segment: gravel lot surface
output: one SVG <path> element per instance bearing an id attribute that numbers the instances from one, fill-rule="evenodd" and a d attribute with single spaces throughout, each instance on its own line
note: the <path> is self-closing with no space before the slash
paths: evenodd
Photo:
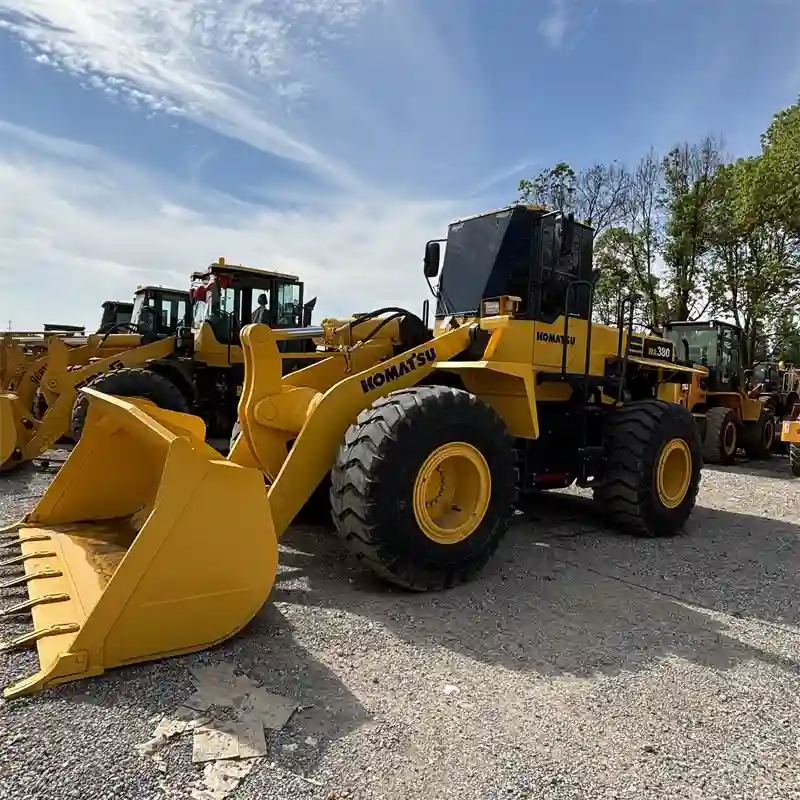
<path id="1" fill-rule="evenodd" d="M 131 798 L 186 797 L 203 770 L 191 762 L 191 737 L 181 738 L 165 750 L 166 775 L 133 748 L 149 738 L 159 717 L 178 706 L 192 693 L 191 665 L 231 662 L 272 692 L 295 697 L 302 707 L 281 732 L 268 735 L 269 753 L 236 788 L 231 800 L 382 798 L 529 798 L 534 799 L 661 798 L 800 798 L 800 628 L 799 559 L 800 481 L 790 478 L 786 459 L 776 457 L 767 465 L 705 470 L 699 503 L 685 536 L 667 541 L 636 541 L 603 530 L 581 492 L 552 493 L 520 519 L 479 581 L 446 593 L 422 596 L 391 591 L 357 566 L 324 529 L 298 529 L 287 534 L 281 558 L 283 571 L 270 601 L 247 631 L 212 652 L 122 670 L 0 707 L 0 798 Z M 1 478 L 0 520 L 11 522 L 33 504 L 51 476 L 34 469 Z M 35 668 L 34 653 L 0 655 L 2 684 Z M 29 624 L 2 622 L 0 639 L 20 634 Z"/>

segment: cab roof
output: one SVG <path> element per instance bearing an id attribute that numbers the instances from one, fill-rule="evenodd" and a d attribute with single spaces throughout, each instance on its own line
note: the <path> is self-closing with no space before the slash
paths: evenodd
<path id="1" fill-rule="evenodd" d="M 227 264 L 222 257 L 216 262 L 211 263 L 205 270 L 197 271 L 192 274 L 192 279 L 201 279 L 206 277 L 212 273 L 234 274 L 239 273 L 244 273 L 266 278 L 277 278 L 289 281 L 299 282 L 299 277 L 291 274 L 272 271 L 241 265 Z"/>
<path id="2" fill-rule="evenodd" d="M 456 225 L 471 220 L 496 214 L 505 211 L 512 211 L 515 209 L 521 208 L 542 214 L 548 213 L 546 206 L 539 204 L 513 203 L 502 207 L 480 212 L 469 216 L 460 218 L 452 222 L 451 225 Z"/>
<path id="3" fill-rule="evenodd" d="M 148 291 L 160 291 L 165 293 L 185 295 L 189 294 L 188 290 L 184 289 L 178 289 L 167 287 L 160 285 L 138 285 L 135 291 L 135 295 Z"/>
<path id="4" fill-rule="evenodd" d="M 680 321 L 670 322 L 665 325 L 666 328 L 681 327 L 707 328 L 720 327 L 726 327 L 739 330 L 736 324 L 720 320 L 709 320 L 707 321 Z"/>

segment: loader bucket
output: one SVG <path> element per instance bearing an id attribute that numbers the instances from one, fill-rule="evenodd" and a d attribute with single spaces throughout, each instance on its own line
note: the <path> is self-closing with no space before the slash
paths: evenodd
<path id="1" fill-rule="evenodd" d="M 6 698 L 35 693 L 47 687 L 103 673 L 106 669 L 200 650 L 225 640 L 246 625 L 265 603 L 276 577 L 278 547 L 261 472 L 229 463 L 203 441 L 204 427 L 196 417 L 161 411 L 145 401 L 130 401 L 83 389 L 90 397 L 89 415 L 83 436 L 35 508 L 20 522 L 0 534 L 1 547 L 10 558 L 0 557 L 0 566 L 20 565 L 25 572 L 0 587 L 27 587 L 27 598 L 1 611 L 0 616 L 31 612 L 34 630 L 5 645 L 8 650 L 35 644 L 41 670 L 4 690 Z"/>
<path id="2" fill-rule="evenodd" d="M 11 457 L 18 445 L 14 411 L 14 396 L 7 394 L 0 394 L 0 464 L 6 463 Z"/>

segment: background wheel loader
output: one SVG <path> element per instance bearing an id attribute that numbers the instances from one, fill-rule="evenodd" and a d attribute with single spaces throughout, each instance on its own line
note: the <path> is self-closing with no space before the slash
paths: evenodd
<path id="1" fill-rule="evenodd" d="M 103 310 L 100 327 L 98 329 L 97 333 L 106 333 L 112 326 L 130 321 L 133 314 L 134 304 L 126 301 L 117 301 L 107 300 L 102 304 Z"/>
<path id="2" fill-rule="evenodd" d="M 209 438 L 220 442 L 221 449 L 227 446 L 237 415 L 237 406 L 244 377 L 244 363 L 240 339 L 241 326 L 249 324 L 260 294 L 267 295 L 267 324 L 276 329 L 309 326 L 316 298 L 304 304 L 304 284 L 297 276 L 226 263 L 223 257 L 206 269 L 191 274 L 192 286 L 185 299 L 176 304 L 173 298 L 154 291 L 148 293 L 134 309 L 134 320 L 144 314 L 163 321 L 158 333 L 176 336 L 176 350 L 163 357 L 97 375 L 86 386 L 117 396 L 142 397 L 167 410 L 195 413 L 205 421 Z M 287 373 L 319 357 L 312 339 L 305 338 L 282 343 L 283 369 Z M 86 397 L 78 397 L 70 419 L 70 433 L 75 442 L 79 439 L 85 423 L 88 404 Z"/>
<path id="3" fill-rule="evenodd" d="M 28 364 L 46 353 L 49 337 L 56 335 L 69 347 L 75 347 L 87 344 L 85 327 L 45 323 L 41 331 L 5 331 L 0 334 L 0 391 L 13 391 L 18 381 L 24 374 Z M 102 304 L 103 311 L 98 333 L 108 332 L 111 328 L 131 320 L 134 303 L 108 300 Z"/>
<path id="4" fill-rule="evenodd" d="M 58 337 L 49 337 L 47 352 L 26 363 L 22 376 L 0 398 L 0 472 L 39 456 L 67 434 L 78 441 L 86 419 L 87 401 L 78 395 L 78 388 L 88 385 L 116 395 L 146 398 L 167 410 L 198 413 L 206 421 L 209 437 L 220 442 L 221 449 L 226 449 L 234 422 L 244 368 L 238 330 L 248 321 L 260 293 L 270 296 L 267 319 L 275 327 L 297 327 L 309 321 L 316 299 L 303 304 L 303 285 L 296 276 L 225 264 L 222 259 L 192 276 L 194 284 L 189 292 L 157 286 L 138 286 L 130 321 L 114 323 L 103 333 L 69 343 Z M 284 344 L 283 366 L 286 371 L 322 356 L 308 337 Z"/>
<path id="5" fill-rule="evenodd" d="M 116 352 L 123 352 L 143 344 L 148 344 L 176 335 L 179 326 L 185 324 L 189 300 L 189 291 L 152 285 L 139 285 L 134 294 L 134 302 L 104 301 L 103 306 L 103 317 L 97 332 L 105 337 L 96 341 L 102 350 L 110 348 Z M 35 395 L 33 412 L 36 419 L 41 420 L 46 412 L 48 404 L 46 393 L 40 386 Z M 72 347 L 88 343 L 87 339 L 74 338 L 70 339 L 62 338 L 62 342 Z M 127 333 L 138 335 L 138 339 L 121 339 L 117 336 L 110 340 L 109 335 Z M 87 364 L 92 365 L 100 356 L 93 357 L 87 353 Z M 69 365 L 71 369 L 86 365 L 81 362 Z M 114 349 L 114 342 L 119 342 L 120 346 Z"/>
<path id="6" fill-rule="evenodd" d="M 800 399 L 800 372 L 795 365 L 782 362 L 768 361 L 754 364 L 753 368 L 746 373 L 747 379 L 746 389 L 750 397 L 771 397 L 775 415 L 776 430 L 781 430 L 783 421 L 789 421 L 795 405 Z M 776 436 L 773 448 L 774 452 L 788 455 L 788 445 L 780 436 Z"/>
<path id="7" fill-rule="evenodd" d="M 22 573 L 4 585 L 27 588 L 27 597 L 1 613 L 31 613 L 34 627 L 7 647 L 36 646 L 41 670 L 4 691 L 12 697 L 103 672 L 107 668 L 205 649 L 233 635 L 249 622 L 269 596 L 277 572 L 278 540 L 319 487 L 329 481 L 328 504 L 338 534 L 356 556 L 391 583 L 417 591 L 440 589 L 474 578 L 505 536 L 518 493 L 574 483 L 591 488 L 610 524 L 635 536 L 670 536 L 680 531 L 695 505 L 702 460 L 695 420 L 685 407 L 658 398 L 673 382 L 684 383 L 699 370 L 675 362 L 672 342 L 632 334 L 632 315 L 626 330 L 592 324 L 592 231 L 568 217 L 519 204 L 452 224 L 442 268 L 438 241 L 426 246 L 425 276 L 439 276 L 435 333 L 413 312 L 391 307 L 347 320 L 325 320 L 319 329 L 277 329 L 248 324 L 239 333 L 244 359 L 244 384 L 237 411 L 241 432 L 226 459 L 206 444 L 201 418 L 165 410 L 144 399 L 119 398 L 85 387 L 90 406 L 83 436 L 34 510 L 2 534 Z M 281 342 L 320 337 L 332 348 L 327 358 L 283 375 Z"/>
<path id="8" fill-rule="evenodd" d="M 748 392 L 742 360 L 745 351 L 741 329 L 726 322 L 714 320 L 707 322 L 676 322 L 665 325 L 663 335 L 672 342 L 688 363 L 698 364 L 705 368 L 706 375 L 697 375 L 683 386 L 676 397 L 690 412 L 706 419 L 704 436 L 702 442 L 704 462 L 715 464 L 732 464 L 740 446 L 749 458 L 758 459 L 768 458 L 772 452 L 776 436 L 776 398 L 771 391 Z"/>

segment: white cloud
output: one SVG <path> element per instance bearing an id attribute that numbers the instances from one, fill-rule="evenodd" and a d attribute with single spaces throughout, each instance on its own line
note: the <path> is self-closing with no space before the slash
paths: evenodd
<path id="1" fill-rule="evenodd" d="M 0 326 L 37 327 L 47 318 L 95 325 L 102 300 L 128 298 L 137 282 L 186 284 L 189 272 L 223 254 L 230 261 L 297 273 L 307 282 L 307 292 L 319 295 L 319 313 L 337 315 L 390 303 L 418 308 L 427 291 L 419 266 L 425 240 L 442 235 L 449 220 L 478 209 L 435 198 L 438 186 L 460 180 L 486 189 L 496 179 L 482 180 L 477 160 L 486 113 L 471 43 L 451 24 L 446 44 L 439 40 L 420 0 L 101 0 L 0 0 L 0 21 L 43 66 L 69 73 L 89 88 L 152 113 L 178 114 L 210 129 L 308 169 L 309 181 L 276 186 L 269 174 L 251 176 L 253 184 L 270 187 L 262 205 L 199 188 L 197 178 L 205 159 L 218 157 L 218 141 L 201 150 L 184 184 L 113 157 L 97 148 L 0 123 L 0 232 L 5 248 L 0 265 Z"/>
<path id="2" fill-rule="evenodd" d="M 558 48 L 562 45 L 569 21 L 568 15 L 569 13 L 568 0 L 547 0 L 549 7 L 545 15 L 540 22 L 539 27 L 539 31 L 545 38 L 551 47 Z"/>
<path id="3" fill-rule="evenodd" d="M 0 0 L 0 23 L 29 45 L 39 62 L 68 71 L 96 89 L 160 111 L 180 114 L 253 146 L 306 165 L 341 184 L 353 186 L 359 182 L 345 165 L 334 162 L 285 122 L 287 103 L 296 103 L 305 90 L 304 76 L 320 63 L 325 47 L 349 34 L 364 16 L 383 4 L 384 0 L 205 0 L 104 0 L 98 4 L 79 0 Z"/>
<path id="4" fill-rule="evenodd" d="M 228 261 L 297 274 L 306 281 L 306 296 L 319 295 L 315 316 L 341 315 L 389 304 L 406 306 L 418 312 L 428 292 L 420 268 L 425 240 L 442 235 L 448 223 L 469 210 L 451 202 L 382 199 L 379 203 L 347 194 L 287 211 L 243 202 L 227 195 L 204 192 L 201 200 L 180 185 L 168 185 L 159 177 L 120 163 L 94 148 L 33 133 L 7 124 L 0 126 L 0 237 L 4 244 L 3 268 L 0 272 L 0 327 L 37 328 L 47 321 L 96 326 L 102 300 L 130 298 L 137 283 L 152 282 L 187 287 L 189 273 L 223 255 Z"/>

